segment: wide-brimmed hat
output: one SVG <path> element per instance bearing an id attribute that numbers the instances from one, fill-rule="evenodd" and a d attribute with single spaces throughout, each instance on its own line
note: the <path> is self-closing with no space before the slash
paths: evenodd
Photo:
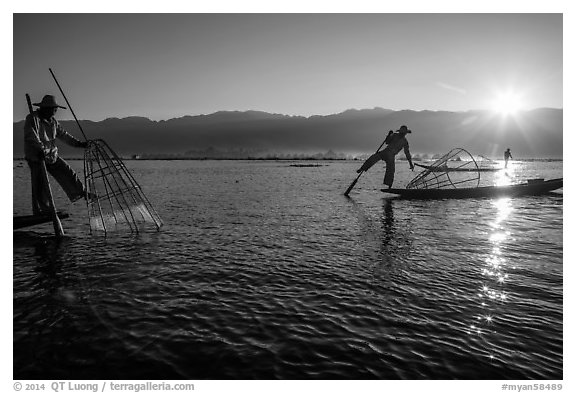
<path id="1" fill-rule="evenodd" d="M 410 131 L 407 127 L 408 126 L 402 125 L 399 130 L 399 132 L 404 133 L 411 133 L 411 129 Z"/>
<path id="2" fill-rule="evenodd" d="M 68 109 L 67 108 L 63 106 L 58 104 L 54 96 L 52 95 L 45 95 L 40 103 L 34 103 L 33 105 L 37 106 L 41 108 L 52 108 L 56 107 L 64 109 Z"/>

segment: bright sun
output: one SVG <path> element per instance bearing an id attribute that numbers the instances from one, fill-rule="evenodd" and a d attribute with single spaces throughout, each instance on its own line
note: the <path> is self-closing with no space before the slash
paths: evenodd
<path id="1" fill-rule="evenodd" d="M 503 115 L 513 115 L 517 112 L 522 109 L 522 101 L 520 95 L 514 92 L 503 92 L 498 94 L 495 98 L 492 103 L 492 110 Z"/>

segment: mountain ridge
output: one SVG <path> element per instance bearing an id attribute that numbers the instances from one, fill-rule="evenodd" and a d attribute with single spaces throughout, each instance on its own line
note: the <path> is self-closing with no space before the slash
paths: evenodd
<path id="1" fill-rule="evenodd" d="M 324 152 L 330 150 L 354 156 L 375 150 L 389 130 L 396 130 L 404 124 L 414 131 L 408 137 L 412 152 L 429 153 L 443 153 L 454 147 L 464 147 L 474 154 L 500 157 L 505 148 L 510 147 L 517 157 L 562 157 L 563 109 L 541 108 L 521 112 L 515 117 L 503 117 L 484 110 L 455 111 L 403 110 L 398 111 L 376 107 L 371 109 L 349 109 L 340 113 L 331 115 L 295 116 L 253 110 L 245 111 L 220 111 L 204 115 L 187 115 L 173 119 L 155 121 L 142 116 L 132 116 L 124 118 L 110 118 L 100 121 L 80 120 L 81 125 L 89 139 L 104 139 L 120 155 L 141 155 L 162 154 L 181 155 L 191 151 L 215 150 L 232 152 L 249 151 L 253 154 L 262 154 L 290 152 Z M 18 157 L 23 155 L 23 121 L 13 122 L 13 156 Z M 63 127 L 72 134 L 78 136 L 78 127 L 73 120 L 59 120 Z M 59 143 L 62 154 L 79 155 L 78 150 Z"/>

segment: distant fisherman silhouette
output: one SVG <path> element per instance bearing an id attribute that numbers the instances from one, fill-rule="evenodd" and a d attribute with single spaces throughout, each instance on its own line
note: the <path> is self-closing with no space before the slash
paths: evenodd
<path id="1" fill-rule="evenodd" d="M 507 168 L 508 163 L 509 159 L 513 159 L 512 155 L 511 154 L 510 148 L 508 148 L 504 153 L 505 164 L 505 168 Z"/>
<path id="2" fill-rule="evenodd" d="M 403 149 L 412 171 L 414 168 L 409 148 L 409 144 L 405 135 L 412 132 L 404 125 L 400 127 L 397 133 L 390 131 L 385 140 L 387 147 L 383 150 L 376 153 L 367 159 L 360 169 L 357 170 L 358 173 L 369 169 L 380 160 L 384 160 L 386 164 L 386 170 L 384 178 L 384 184 L 391 188 L 394 180 L 395 168 L 395 156 Z"/>
<path id="3" fill-rule="evenodd" d="M 84 148 L 88 147 L 88 142 L 83 142 L 78 140 L 64 130 L 54 117 L 58 108 L 67 109 L 57 103 L 55 97 L 51 95 L 45 95 L 40 103 L 33 103 L 40 108 L 26 116 L 24 131 L 24 140 L 25 156 L 31 171 L 33 215 L 44 214 L 50 212 L 49 197 L 42 173 L 41 160 L 45 161 L 47 171 L 55 178 L 67 195 L 72 203 L 86 196 L 85 188 L 72 168 L 63 159 L 58 156 L 58 150 L 56 144 L 56 138 L 62 139 L 67 144 L 75 147 Z"/>

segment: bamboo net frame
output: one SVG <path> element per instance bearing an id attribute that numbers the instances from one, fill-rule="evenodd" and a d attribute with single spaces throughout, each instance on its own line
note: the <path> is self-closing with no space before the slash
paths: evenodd
<path id="1" fill-rule="evenodd" d="M 421 172 L 411 181 L 407 185 L 406 189 L 431 189 L 454 188 L 469 188 L 478 187 L 480 182 L 480 170 L 476 161 L 472 155 L 467 151 L 461 148 L 455 148 L 450 151 L 434 162 L 426 169 Z"/>
<path id="2" fill-rule="evenodd" d="M 84 162 L 84 171 L 87 194 L 86 198 L 91 232 L 100 231 L 106 234 L 111 231 L 127 229 L 137 233 L 145 229 L 148 224 L 154 225 L 158 231 L 163 224 L 160 217 L 143 192 L 140 186 L 126 167 L 122 160 L 108 145 L 103 139 L 91 140 L 88 147 L 85 151 Z"/>

